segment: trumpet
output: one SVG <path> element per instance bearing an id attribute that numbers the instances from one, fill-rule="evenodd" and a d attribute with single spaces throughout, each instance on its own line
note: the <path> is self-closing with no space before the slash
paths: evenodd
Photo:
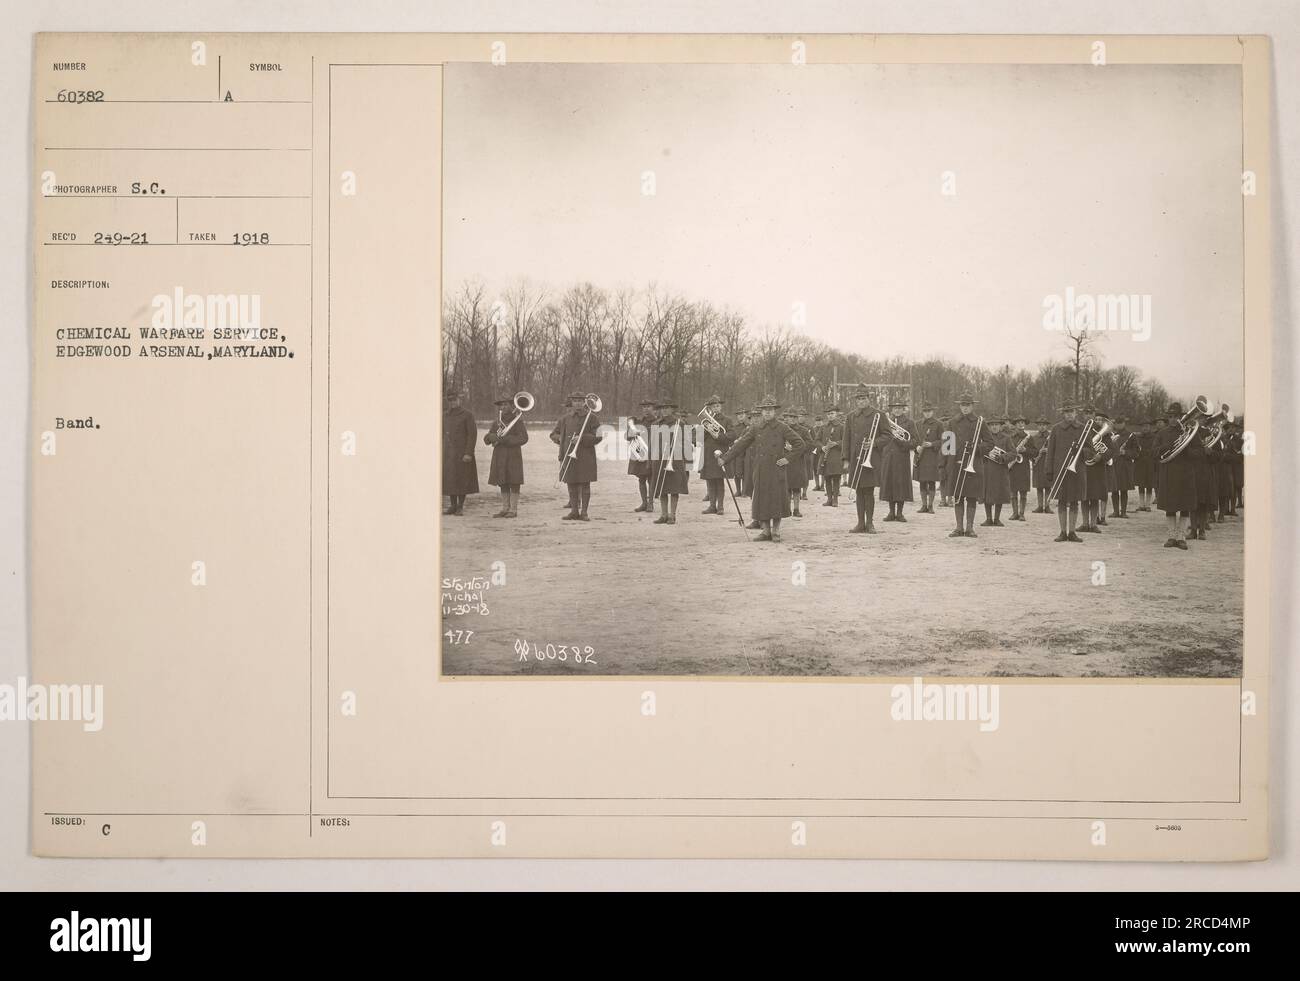
<path id="1" fill-rule="evenodd" d="M 707 405 L 696 415 L 702 420 L 704 428 L 715 439 L 719 439 L 725 435 L 726 430 L 709 411 Z"/>
<path id="2" fill-rule="evenodd" d="M 1171 461 L 1181 454 L 1196 436 L 1202 424 L 1201 420 L 1196 420 L 1195 416 L 1199 415 L 1208 418 L 1214 416 L 1209 399 L 1203 395 L 1197 395 L 1192 407 L 1177 420 L 1183 431 L 1171 447 L 1159 456 L 1159 462 L 1163 464 Z M 1226 408 L 1226 404 L 1222 404 L 1221 412 Z"/>
<path id="3" fill-rule="evenodd" d="M 570 446 L 560 470 L 560 480 L 564 481 L 565 476 L 573 461 L 576 460 L 578 447 L 593 413 L 601 411 L 602 401 L 595 393 L 588 393 L 584 398 L 584 402 L 587 407 L 587 412 L 579 432 L 570 440 Z"/>
<path id="4" fill-rule="evenodd" d="M 907 442 L 911 441 L 913 435 L 906 428 L 890 417 L 886 416 L 887 424 L 889 428 L 889 433 L 892 438 L 898 441 Z"/>
<path id="5" fill-rule="evenodd" d="M 1094 454 L 1085 460 L 1085 466 L 1093 466 L 1099 464 L 1110 449 L 1106 441 L 1111 430 L 1111 425 L 1107 421 L 1089 442 Z"/>
<path id="6" fill-rule="evenodd" d="M 507 434 L 522 417 L 524 413 L 532 410 L 535 404 L 535 397 L 525 391 L 519 391 L 513 398 L 512 403 L 517 413 L 505 427 L 500 429 L 501 419 L 500 412 L 498 416 L 498 424 L 499 430 L 495 437 L 499 439 Z"/>

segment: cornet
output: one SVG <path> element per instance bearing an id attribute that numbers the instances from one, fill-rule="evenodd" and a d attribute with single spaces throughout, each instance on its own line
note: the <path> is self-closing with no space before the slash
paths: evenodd
<path id="1" fill-rule="evenodd" d="M 497 437 L 499 439 L 507 434 L 522 417 L 524 413 L 532 410 L 535 404 L 535 399 L 529 392 L 521 391 L 514 396 L 512 402 L 517 414 L 504 428 L 500 428 Z M 500 413 L 498 419 L 498 426 L 500 427 Z"/>
<path id="2" fill-rule="evenodd" d="M 886 418 L 891 437 L 902 442 L 907 442 L 911 440 L 912 436 L 909 431 L 895 420 L 887 416 Z"/>

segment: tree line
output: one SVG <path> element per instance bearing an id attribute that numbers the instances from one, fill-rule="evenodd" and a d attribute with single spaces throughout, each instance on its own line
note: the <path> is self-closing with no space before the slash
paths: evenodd
<path id="1" fill-rule="evenodd" d="M 1135 420 L 1149 418 L 1167 407 L 1171 396 L 1159 382 L 1126 365 L 1103 367 L 1098 333 L 1063 332 L 1060 359 L 1047 359 L 1032 370 L 1010 365 L 992 369 L 935 356 L 916 362 L 899 357 L 880 360 L 847 353 L 782 326 L 752 325 L 737 311 L 688 297 L 653 284 L 642 290 L 603 288 L 583 282 L 558 291 L 523 280 L 496 294 L 480 282 L 471 279 L 449 294 L 443 308 L 442 389 L 466 392 L 466 405 L 479 419 L 495 416 L 494 399 L 527 390 L 537 399 L 533 419 L 557 418 L 567 393 L 579 391 L 599 394 L 607 417 L 635 414 L 640 399 L 668 393 L 692 414 L 715 392 L 723 397 L 728 414 L 771 393 L 784 405 L 798 404 L 815 413 L 832 403 L 847 404 L 847 383 L 910 384 L 914 413 L 929 399 L 943 415 L 964 390 L 975 394 L 981 414 L 1007 413 L 1056 421 L 1061 403 L 1074 397 Z M 833 381 L 842 383 L 838 399 Z"/>

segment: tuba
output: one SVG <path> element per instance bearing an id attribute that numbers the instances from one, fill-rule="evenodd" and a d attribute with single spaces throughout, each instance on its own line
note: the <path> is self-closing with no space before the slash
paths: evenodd
<path id="1" fill-rule="evenodd" d="M 1228 403 L 1221 403 L 1219 411 L 1206 420 L 1206 425 L 1211 427 L 1204 441 L 1204 446 L 1207 450 L 1211 449 L 1223 439 L 1226 425 L 1235 421 L 1235 417 L 1231 412 Z"/>
<path id="2" fill-rule="evenodd" d="M 519 391 L 513 398 L 512 402 L 517 414 L 510 422 L 500 429 L 497 435 L 498 439 L 506 435 L 522 417 L 524 413 L 532 410 L 535 404 L 535 398 L 529 393 L 525 391 Z"/>
<path id="3" fill-rule="evenodd" d="M 1196 436 L 1202 423 L 1193 417 L 1200 415 L 1208 418 L 1214 416 L 1209 399 L 1203 395 L 1198 395 L 1193 405 L 1177 422 L 1183 431 L 1171 447 L 1159 456 L 1159 463 L 1163 464 L 1171 461 L 1181 454 Z"/>

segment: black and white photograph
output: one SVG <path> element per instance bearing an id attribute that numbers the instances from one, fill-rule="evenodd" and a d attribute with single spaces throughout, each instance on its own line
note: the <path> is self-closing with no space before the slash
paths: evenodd
<path id="1" fill-rule="evenodd" d="M 804 64 L 795 45 L 790 64 L 450 64 L 444 72 L 441 521 L 442 674 L 883 677 L 1239 678 L 1243 661 L 1244 459 L 1253 452 L 1245 377 L 1243 200 L 1255 191 L 1243 159 L 1241 66 L 1221 64 L 1107 65 L 1103 43 L 1088 64 Z"/>

